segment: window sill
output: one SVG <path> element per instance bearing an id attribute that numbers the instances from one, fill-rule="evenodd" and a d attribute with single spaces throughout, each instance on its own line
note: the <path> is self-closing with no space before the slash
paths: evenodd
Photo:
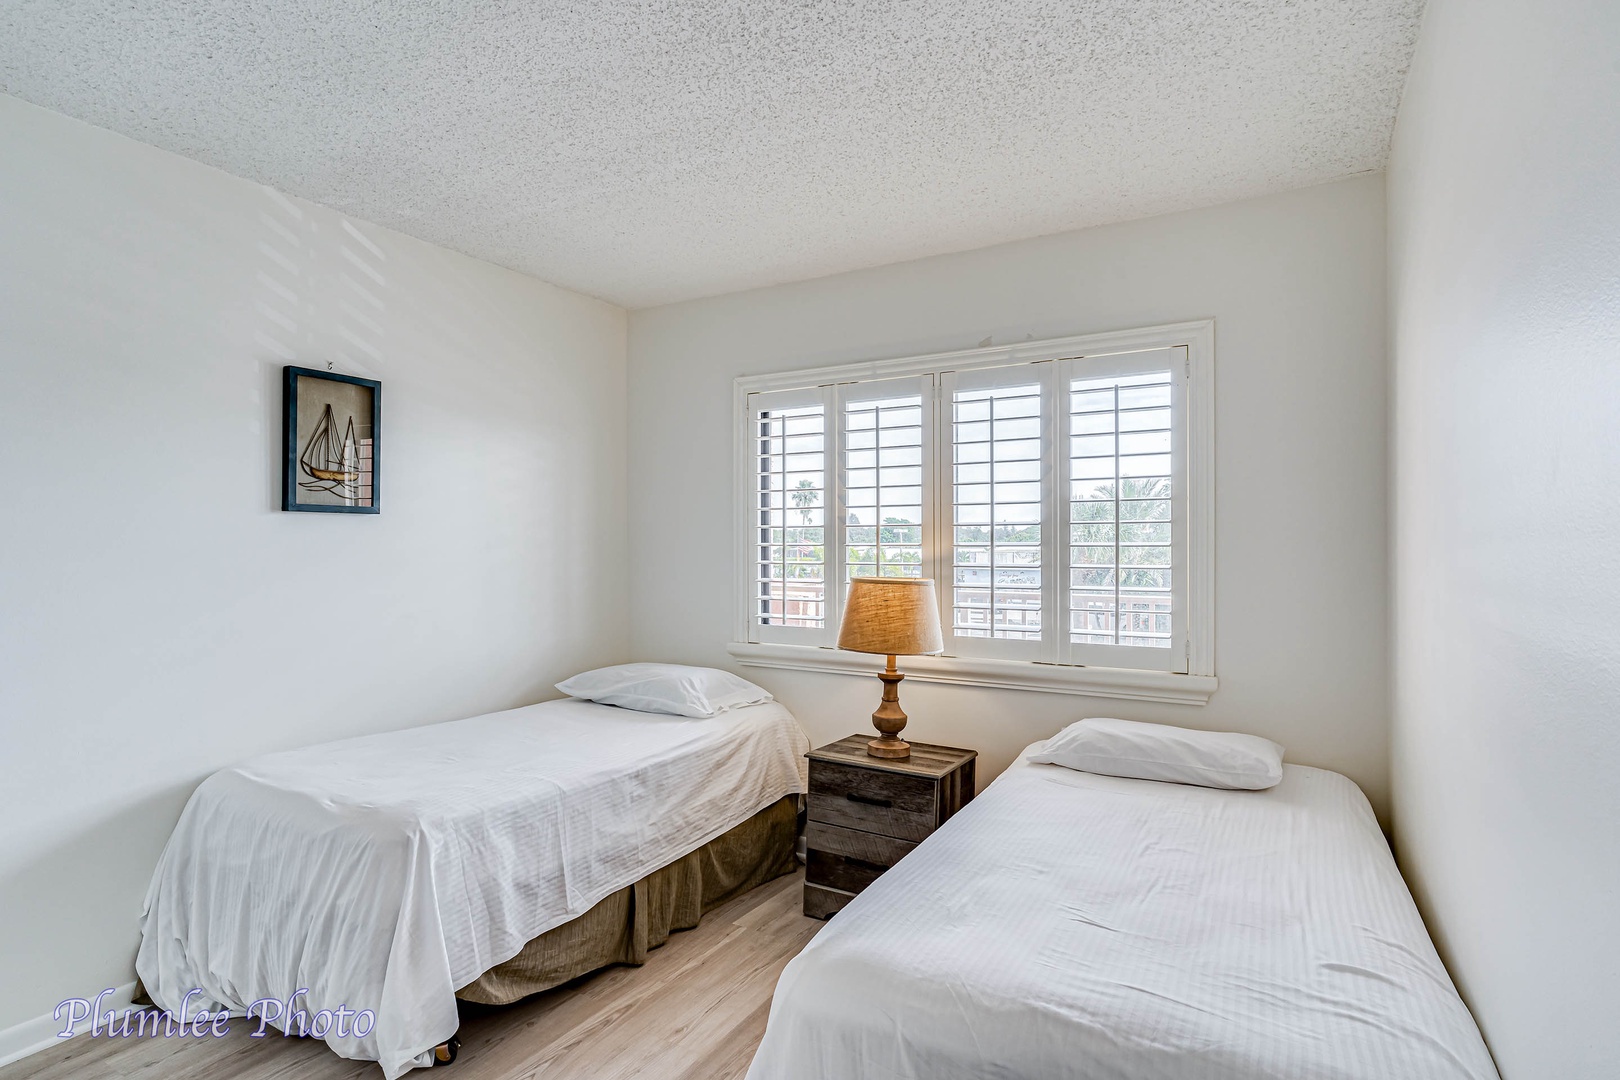
<path id="1" fill-rule="evenodd" d="M 1205 705 L 1218 686 L 1217 677 L 1132 669 L 1054 665 L 1016 661 L 940 656 L 906 656 L 900 665 L 908 680 L 1187 705 Z M 815 646 L 730 642 L 728 652 L 740 665 L 843 674 L 872 675 L 883 669 L 882 657 Z"/>

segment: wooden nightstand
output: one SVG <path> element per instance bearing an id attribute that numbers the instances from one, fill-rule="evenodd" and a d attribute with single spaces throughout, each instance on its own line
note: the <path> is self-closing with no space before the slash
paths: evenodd
<path id="1" fill-rule="evenodd" d="M 974 797 L 976 751 L 913 742 L 909 759 L 882 759 L 866 754 L 867 734 L 854 735 L 809 752 L 809 778 L 806 883 L 804 893 L 804 914 L 821 920 L 830 917 Z"/>

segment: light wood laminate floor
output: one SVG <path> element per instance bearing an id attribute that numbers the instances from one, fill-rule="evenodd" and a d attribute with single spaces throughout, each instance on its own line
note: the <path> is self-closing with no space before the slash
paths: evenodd
<path id="1" fill-rule="evenodd" d="M 634 1077 L 650 1080 L 730 1080 L 743 1076 L 764 1030 L 771 997 L 779 972 L 823 924 L 801 914 L 803 872 L 774 881 L 708 914 L 696 929 L 675 934 L 639 968 L 613 967 L 519 1004 L 463 1020 L 461 1056 L 451 1067 L 407 1073 L 423 1080 L 609 1080 Z M 235 1020 L 226 1038 L 77 1038 L 0 1069 L 0 1080 L 124 1080 L 382 1080 L 377 1065 L 340 1059 L 319 1041 L 283 1038 L 271 1033 L 259 1040 L 247 1037 L 257 1024 Z"/>

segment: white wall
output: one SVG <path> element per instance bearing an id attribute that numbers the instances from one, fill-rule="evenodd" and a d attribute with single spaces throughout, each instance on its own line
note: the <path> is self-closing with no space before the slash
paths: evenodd
<path id="1" fill-rule="evenodd" d="M 1394 788 L 1397 849 L 1426 917 L 1508 1080 L 1610 1078 L 1620 1071 L 1620 551 L 1620 7 L 1612 0 L 1431 0 L 1397 129 L 1389 186 L 1394 425 Z"/>
<path id="2" fill-rule="evenodd" d="M 1385 247 L 1382 178 L 1371 176 L 1260 199 L 632 313 L 630 340 L 630 523 L 637 538 L 632 595 L 632 646 L 638 657 L 730 665 L 725 646 L 733 631 L 731 381 L 737 375 L 974 346 L 1215 316 L 1217 320 L 1216 668 L 1221 687 L 1206 707 L 1160 706 L 1048 694 L 911 683 L 902 690 L 912 738 L 980 748 L 986 780 L 1029 743 L 1084 715 L 1111 715 L 1262 733 L 1286 744 L 1290 760 L 1344 770 L 1384 809 L 1387 779 Z M 777 692 L 820 743 L 866 728 L 880 690 L 872 678 L 749 668 L 744 673 Z"/>
<path id="3" fill-rule="evenodd" d="M 0 731 L 4 741 L 0 892 L 0 1035 L 62 999 L 130 981 L 141 901 L 159 850 L 191 789 L 212 769 L 262 751 L 464 716 L 554 696 L 549 684 L 570 671 L 624 656 L 625 314 L 619 309 L 278 194 L 181 158 L 0 96 Z M 326 366 L 383 380 L 382 512 L 376 517 L 279 512 L 281 365 Z"/>

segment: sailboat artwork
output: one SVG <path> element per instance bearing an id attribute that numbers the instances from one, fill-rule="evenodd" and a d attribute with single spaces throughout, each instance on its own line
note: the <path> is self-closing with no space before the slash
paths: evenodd
<path id="1" fill-rule="evenodd" d="M 342 439 L 337 439 L 333 407 L 328 403 L 324 407 L 320 420 L 298 459 L 301 471 L 308 479 L 299 481 L 300 488 L 311 491 L 324 491 L 346 499 L 358 498 L 361 475 L 359 449 L 355 433 L 354 417 L 350 414 Z"/>
<path id="2" fill-rule="evenodd" d="M 381 382 L 356 376 L 287 365 L 283 369 L 282 510 L 346 514 L 378 514 L 378 479 L 381 414 Z"/>

